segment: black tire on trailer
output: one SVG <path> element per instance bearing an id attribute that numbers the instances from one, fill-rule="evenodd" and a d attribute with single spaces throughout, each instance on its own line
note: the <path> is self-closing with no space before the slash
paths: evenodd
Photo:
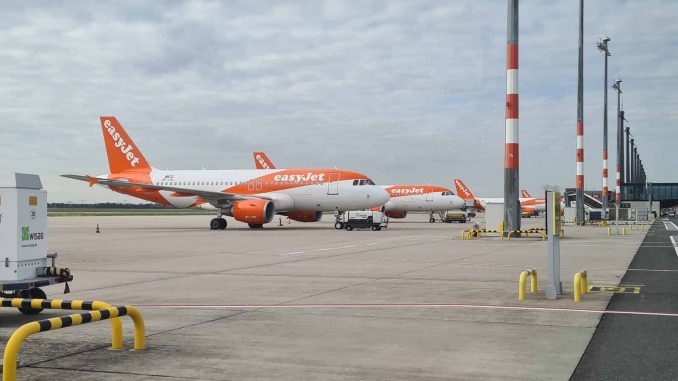
<path id="1" fill-rule="evenodd" d="M 376 226 L 376 231 L 380 231 L 381 230 L 381 226 Z"/>
<path id="2" fill-rule="evenodd" d="M 353 230 L 353 226 L 349 225 L 348 225 L 344 228 L 348 231 L 352 231 Z"/>
<path id="3" fill-rule="evenodd" d="M 377 226 L 376 225 L 372 225 L 371 228 L 372 231 L 376 231 L 377 230 Z"/>
<path id="4" fill-rule="evenodd" d="M 435 222 L 435 218 L 431 217 L 429 220 L 430 223 L 434 223 Z"/>
<path id="5" fill-rule="evenodd" d="M 336 222 L 335 225 L 335 229 L 340 230 L 344 228 L 344 223 L 342 222 Z"/>
<path id="6" fill-rule="evenodd" d="M 34 288 L 27 290 L 20 290 L 20 296 L 25 299 L 46 299 L 46 295 L 42 289 L 38 288 Z M 36 309 L 28 307 L 29 308 L 17 308 L 22 313 L 28 315 L 34 315 L 38 314 L 44 310 L 42 308 Z"/>

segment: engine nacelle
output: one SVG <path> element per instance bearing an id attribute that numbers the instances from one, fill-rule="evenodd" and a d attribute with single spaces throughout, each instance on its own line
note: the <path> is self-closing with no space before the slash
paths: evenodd
<path id="1" fill-rule="evenodd" d="M 288 218 L 295 221 L 304 222 L 315 222 L 319 221 L 322 217 L 322 211 L 291 211 L 284 214 L 288 217 Z"/>
<path id="2" fill-rule="evenodd" d="M 398 219 L 405 218 L 407 215 L 407 211 L 388 211 L 390 212 L 386 212 L 385 215 L 390 218 Z"/>
<path id="3" fill-rule="evenodd" d="M 230 215 L 238 221 L 253 224 L 264 224 L 269 222 L 273 219 L 275 210 L 274 205 L 270 200 L 257 199 L 259 200 L 243 200 L 234 202 L 231 208 L 227 211 L 227 215 Z"/>

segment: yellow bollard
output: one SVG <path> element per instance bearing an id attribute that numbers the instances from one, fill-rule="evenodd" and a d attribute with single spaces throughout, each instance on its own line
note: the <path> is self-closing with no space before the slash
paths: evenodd
<path id="1" fill-rule="evenodd" d="M 532 269 L 527 269 L 529 270 L 521 272 L 519 279 L 519 300 L 524 300 L 526 292 L 526 280 L 528 276 L 531 276 L 531 286 L 530 291 L 533 293 L 537 292 L 537 283 L 538 283 L 536 270 Z"/>
<path id="2" fill-rule="evenodd" d="M 520 273 L 519 282 L 519 300 L 524 300 L 525 298 L 526 279 L 528 275 L 528 271 L 524 271 Z"/>
<path id="3" fill-rule="evenodd" d="M 611 227 L 608 227 L 608 236 L 611 236 L 612 231 Z"/>
<path id="4" fill-rule="evenodd" d="M 626 229 L 624 226 L 622 229 L 622 235 L 626 235 Z"/>
<path id="5" fill-rule="evenodd" d="M 574 274 L 574 293 L 573 297 L 575 302 L 579 302 L 581 299 L 581 274 L 578 272 Z"/>
<path id="6" fill-rule="evenodd" d="M 465 240 L 465 235 L 466 231 L 462 231 L 461 234 L 461 239 L 464 240 Z"/>
<path id="7" fill-rule="evenodd" d="M 581 295 L 584 295 L 588 293 L 588 288 L 587 273 L 586 271 L 582 271 L 581 282 Z"/>
<path id="8" fill-rule="evenodd" d="M 536 270 L 532 269 L 529 269 L 531 270 L 527 270 L 532 272 L 531 285 L 531 291 L 532 293 L 536 293 L 537 291 L 537 274 Z"/>

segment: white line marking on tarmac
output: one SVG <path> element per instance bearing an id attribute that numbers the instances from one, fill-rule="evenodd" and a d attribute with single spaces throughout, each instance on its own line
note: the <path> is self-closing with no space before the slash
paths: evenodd
<path id="1" fill-rule="evenodd" d="M 309 304 L 267 305 L 200 305 L 158 304 L 135 304 L 135 306 L 145 308 L 195 309 L 324 309 L 362 309 L 385 308 L 389 309 L 406 308 L 436 308 L 459 309 L 494 309 L 501 310 L 534 311 L 559 312 L 582 313 L 609 314 L 644 316 L 678 317 L 678 313 L 647 312 L 639 311 L 609 310 L 602 310 L 566 308 L 526 306 L 494 305 L 454 304 Z"/>
<path id="2" fill-rule="evenodd" d="M 628 269 L 628 271 L 637 271 L 654 272 L 678 272 L 678 270 L 668 269 Z"/>
<path id="3" fill-rule="evenodd" d="M 678 256 L 678 244 L 676 242 L 675 237 L 678 237 L 678 236 L 670 236 L 670 240 L 671 240 L 675 251 L 677 256 Z"/>
<path id="4" fill-rule="evenodd" d="M 678 231 L 678 226 L 674 223 L 670 221 L 666 222 L 664 222 L 665 229 L 668 231 Z M 669 227 L 669 224 L 673 226 Z"/>

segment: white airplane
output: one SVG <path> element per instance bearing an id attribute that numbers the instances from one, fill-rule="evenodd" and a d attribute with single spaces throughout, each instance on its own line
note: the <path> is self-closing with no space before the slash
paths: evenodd
<path id="1" fill-rule="evenodd" d="M 474 196 L 469 189 L 463 182 L 461 179 L 454 179 L 456 189 L 459 195 L 465 200 L 473 202 L 473 208 L 480 210 L 485 210 L 487 203 L 503 203 L 505 198 L 483 198 Z M 521 197 L 519 200 L 521 207 L 521 211 L 524 215 L 529 216 L 534 215 L 538 213 L 545 212 L 546 209 L 545 204 L 545 198 Z M 527 192 L 522 190 L 523 195 Z"/>
<path id="2" fill-rule="evenodd" d="M 136 145 L 124 130 L 115 117 L 107 116 L 100 119 L 111 173 L 95 177 L 76 175 L 61 175 L 65 177 L 89 182 L 90 186 L 97 184 L 114 191 L 149 201 L 179 208 L 200 208 L 216 210 L 218 216 L 210 221 L 210 228 L 214 230 L 227 228 L 227 223 L 223 215 L 232 217 L 238 221 L 248 223 L 250 228 L 259 228 L 271 221 L 276 213 L 297 221 L 306 222 L 319 221 L 323 212 L 365 209 L 383 205 L 389 200 L 389 194 L 366 176 L 357 172 L 335 169 L 281 169 L 259 170 L 160 170 L 150 166 Z"/>
<path id="3" fill-rule="evenodd" d="M 390 194 L 390 200 L 383 205 L 383 210 L 388 218 L 405 218 L 408 212 L 429 212 L 430 222 L 436 222 L 433 213 L 439 213 L 451 210 L 464 208 L 465 204 L 464 200 L 457 196 L 449 189 L 445 187 L 426 185 L 383 185 L 382 187 Z M 274 165 L 264 152 L 254 152 L 253 155 L 256 168 L 261 170 L 275 168 Z M 344 228 L 338 220 L 335 226 L 338 229 Z"/>

